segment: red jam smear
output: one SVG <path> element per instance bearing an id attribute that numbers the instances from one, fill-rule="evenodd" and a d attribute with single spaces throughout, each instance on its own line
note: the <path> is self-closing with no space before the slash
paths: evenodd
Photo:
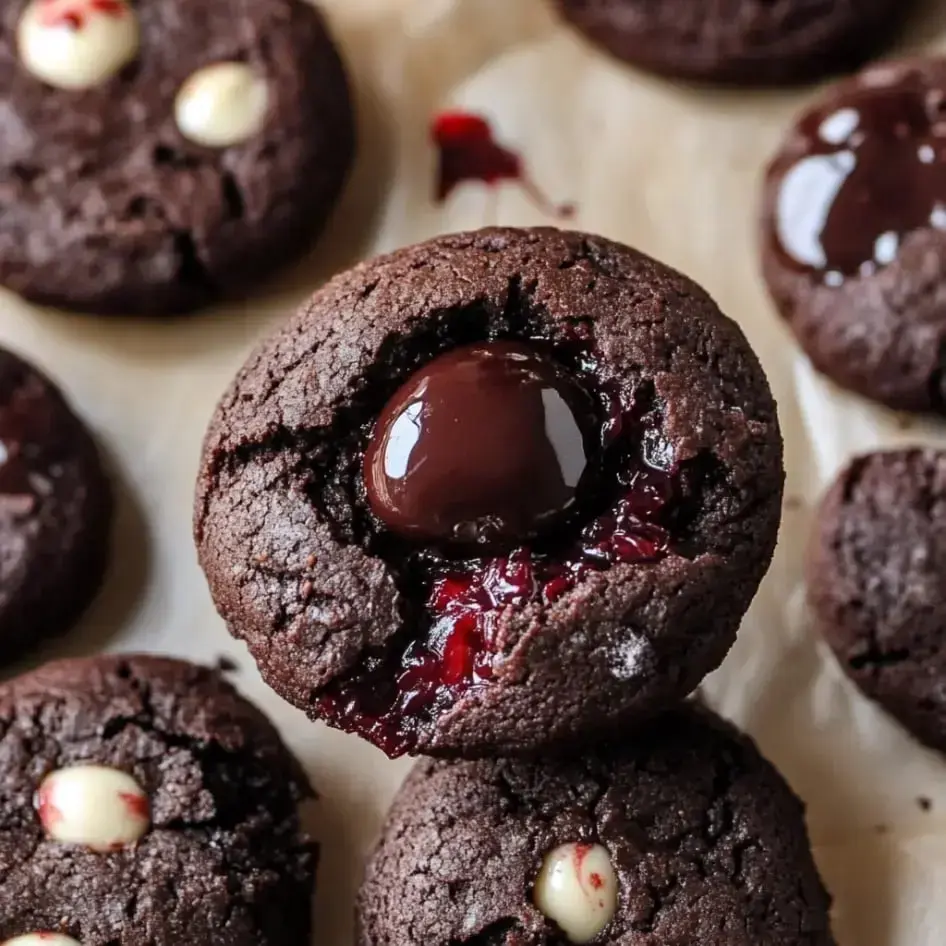
<path id="1" fill-rule="evenodd" d="M 428 565 L 427 630 L 423 637 L 412 641 L 398 654 L 372 658 L 349 679 L 326 688 L 319 701 L 320 712 L 334 727 L 363 736 L 393 758 L 413 751 L 420 735 L 463 697 L 491 682 L 502 661 L 497 636 L 503 614 L 534 604 L 553 605 L 590 574 L 621 564 L 642 565 L 657 562 L 671 550 L 668 518 L 675 496 L 675 475 L 667 460 L 672 453 L 660 434 L 660 414 L 649 407 L 624 412 L 615 399 L 603 428 L 604 475 L 617 486 L 618 501 L 562 543 L 538 550 L 520 547 L 507 555 L 460 562 L 433 559 Z"/>
<path id="2" fill-rule="evenodd" d="M 554 204 L 527 174 L 522 156 L 499 143 L 488 120 L 481 115 L 460 111 L 448 111 L 436 116 L 431 125 L 431 137 L 439 153 L 436 189 L 436 201 L 443 203 L 459 185 L 467 181 L 482 182 L 492 188 L 504 180 L 517 183 L 531 200 L 545 213 L 565 219 L 574 216 L 575 208 L 571 203 Z"/>

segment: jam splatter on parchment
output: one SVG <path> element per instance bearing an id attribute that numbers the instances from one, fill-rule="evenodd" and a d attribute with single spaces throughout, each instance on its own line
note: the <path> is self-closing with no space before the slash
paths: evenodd
<path id="1" fill-rule="evenodd" d="M 480 115 L 459 111 L 447 111 L 436 116 L 431 127 L 431 137 L 439 152 L 439 164 L 435 198 L 442 203 L 462 182 L 477 181 L 493 187 L 504 181 L 515 182 L 541 210 L 551 216 L 567 219 L 575 214 L 575 206 L 569 203 L 557 204 L 550 200 L 530 177 L 520 154 L 498 143 L 487 119 Z"/>

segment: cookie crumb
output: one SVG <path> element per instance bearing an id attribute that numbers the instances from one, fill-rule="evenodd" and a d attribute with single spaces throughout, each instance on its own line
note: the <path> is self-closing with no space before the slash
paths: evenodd
<path id="1" fill-rule="evenodd" d="M 926 796 L 918 796 L 916 802 L 921 811 L 925 813 L 930 812 L 933 806 L 932 800 Z"/>
<path id="2" fill-rule="evenodd" d="M 230 657 L 226 655 L 219 655 L 215 664 L 215 668 L 219 673 L 224 674 L 234 673 L 239 671 L 239 665 Z"/>
<path id="3" fill-rule="evenodd" d="M 804 500 L 799 496 L 789 495 L 785 497 L 784 504 L 784 508 L 789 511 L 796 511 L 804 507 Z"/>

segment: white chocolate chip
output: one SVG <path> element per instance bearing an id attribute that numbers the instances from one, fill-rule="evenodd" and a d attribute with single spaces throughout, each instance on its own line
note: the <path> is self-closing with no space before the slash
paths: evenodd
<path id="1" fill-rule="evenodd" d="M 592 940 L 611 922 L 617 907 L 618 881 L 607 850 L 599 844 L 567 843 L 553 850 L 546 857 L 534 886 L 534 901 L 539 910 L 558 925 L 572 943 L 583 944 Z"/>
<path id="2" fill-rule="evenodd" d="M 48 837 L 59 842 L 83 845 L 95 851 L 106 852 L 134 843 L 146 833 L 150 824 L 149 800 L 134 778 L 120 770 L 96 765 L 80 765 L 55 771 L 44 780 L 37 793 L 36 804 L 39 817 Z"/>
<path id="3" fill-rule="evenodd" d="M 117 73 L 137 56 L 140 40 L 138 19 L 127 0 L 31 0 L 19 21 L 17 39 L 20 58 L 26 69 L 36 77 L 54 87 L 73 90 L 86 89 L 101 85 Z"/>
<path id="4" fill-rule="evenodd" d="M 269 91 L 266 81 L 249 66 L 239 62 L 223 62 L 206 67 L 192 74 L 180 89 L 175 104 L 175 117 L 181 133 L 195 143 L 211 148 L 224 148 L 244 142 L 259 132 L 264 124 L 269 104 Z"/>
<path id="5" fill-rule="evenodd" d="M 3 942 L 0 946 L 82 946 L 79 942 L 72 938 L 64 935 L 50 932 L 36 932 L 15 937 Z"/>

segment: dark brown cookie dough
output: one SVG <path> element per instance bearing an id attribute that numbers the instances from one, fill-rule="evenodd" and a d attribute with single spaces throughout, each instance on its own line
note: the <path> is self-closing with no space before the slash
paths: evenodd
<path id="1" fill-rule="evenodd" d="M 308 943 L 316 850 L 299 828 L 297 803 L 312 794 L 304 774 L 267 719 L 213 671 L 166 658 L 120 656 L 55 662 L 0 687 L 0 940 L 36 932 L 56 932 L 84 944 L 127 944 L 131 946 L 275 946 Z"/>
<path id="2" fill-rule="evenodd" d="M 251 357 L 220 404 L 207 436 L 195 507 L 195 540 L 217 606 L 235 636 L 246 641 L 269 685 L 311 716 L 363 735 L 388 751 L 471 755 L 532 750 L 553 741 L 594 737 L 683 698 L 723 659 L 771 558 L 778 526 L 782 485 L 781 442 L 774 404 L 763 373 L 739 328 L 688 278 L 626 247 L 593 236 L 552 230 L 495 229 L 440 238 L 372 261 L 334 279 Z M 548 368 L 528 368 L 539 382 L 510 387 L 507 401 L 493 388 L 515 374 L 464 388 L 456 374 L 446 387 L 465 413 L 454 471 L 443 468 L 459 499 L 469 499 L 471 473 L 502 476 L 518 497 L 523 488 L 514 471 L 545 475 L 520 441 L 533 396 L 556 399 L 554 372 L 561 372 L 559 441 L 571 427 L 563 402 L 582 415 L 582 397 L 592 403 L 597 425 L 582 427 L 589 456 L 572 504 L 516 547 L 429 540 L 415 540 L 381 523 L 364 488 L 364 458 L 383 408 L 450 357 L 499 359 L 508 345 L 528 347 Z M 471 531 L 485 541 L 501 540 L 509 524 L 488 516 Z M 429 476 L 427 503 L 448 503 L 452 493 Z M 572 495 L 545 482 L 553 506 Z"/>
<path id="3" fill-rule="evenodd" d="M 713 3 L 693 0 L 555 0 L 564 16 L 586 35 L 618 57 L 649 70 L 674 77 L 749 85 L 793 83 L 841 72 L 864 61 L 887 40 L 913 4 L 911 0 L 719 0 Z"/>
<path id="4" fill-rule="evenodd" d="M 505 946 L 590 941 L 599 944 L 632 943 L 644 946 L 830 946 L 829 901 L 811 857 L 801 803 L 750 741 L 706 710 L 686 707 L 660 718 L 638 736 L 566 760 L 450 762 L 422 761 L 399 793 L 368 866 L 358 900 L 359 946 L 444 946 L 471 943 Z M 555 858 L 558 883 L 544 886 L 548 862 Z"/>
<path id="5" fill-rule="evenodd" d="M 841 473 L 823 501 L 810 547 L 808 571 L 809 598 L 819 629 L 836 653 L 842 667 L 868 696 L 876 700 L 924 743 L 946 752 L 946 453 L 931 449 L 911 449 L 872 454 L 856 459 Z"/>
<path id="6" fill-rule="evenodd" d="M 946 206 L 946 127 L 942 120 L 946 91 L 946 59 L 920 59 L 872 66 L 858 76 L 836 85 L 794 125 L 768 170 L 765 184 L 762 253 L 763 271 L 773 298 L 816 368 L 842 386 L 898 410 L 946 412 Z"/>
<path id="7" fill-rule="evenodd" d="M 69 42 L 37 34 L 31 45 L 23 36 L 31 0 L 11 0 L 0 7 L 0 108 L 4 117 L 0 165 L 0 282 L 34 302 L 102 313 L 168 314 L 193 309 L 218 297 L 236 293 L 303 251 L 322 227 L 344 181 L 353 152 L 353 118 L 344 70 L 320 14 L 304 0 L 134 0 L 41 0 L 35 29 L 69 34 Z M 259 94 L 265 97 L 263 127 L 233 144 L 205 144 L 203 135 L 185 137 L 176 119 L 176 99 L 196 71 L 224 62 L 250 67 L 246 76 L 226 77 L 211 91 L 205 84 L 188 111 L 190 128 L 212 122 L 217 135 L 232 133 L 240 118 L 219 119 L 224 109 L 253 108 Z M 84 89 L 55 87 L 31 72 L 30 49 L 62 81 L 87 75 L 89 56 L 108 59 L 120 42 L 138 43 L 124 66 Z M 61 64 L 66 55 L 76 55 L 71 71 Z M 258 78 L 261 86 L 241 85 L 248 75 Z M 95 49 L 76 46 L 88 36 Z"/>
<path id="8" fill-rule="evenodd" d="M 111 490 L 89 432 L 65 401 L 58 389 L 40 372 L 11 353 L 0 348 L 0 663 L 7 663 L 40 640 L 67 631 L 99 590 L 105 571 L 112 520 Z"/>

